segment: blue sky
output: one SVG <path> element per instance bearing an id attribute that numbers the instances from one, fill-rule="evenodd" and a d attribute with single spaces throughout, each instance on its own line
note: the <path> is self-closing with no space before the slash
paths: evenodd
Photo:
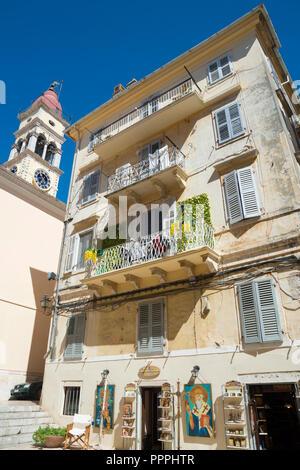
<path id="1" fill-rule="evenodd" d="M 120 83 L 126 85 L 133 77 L 138 80 L 215 33 L 258 5 L 258 1 L 242 0 L 204 2 L 200 1 L 156 0 L 147 3 L 133 0 L 129 2 L 116 0 L 112 2 L 92 1 L 80 1 L 42 2 L 35 0 L 25 2 L 19 0 L 2 3 L 0 9 L 1 25 L 0 32 L 1 50 L 0 77 L 6 84 L 6 105 L 0 105 L 0 164 L 8 159 L 10 147 L 14 142 L 13 132 L 18 128 L 17 114 L 20 109 L 26 107 L 46 89 L 54 78 L 64 82 L 60 99 L 64 111 L 73 117 L 73 122 L 100 105 L 112 96 L 114 86 Z M 299 50 L 299 2 L 295 0 L 266 0 L 265 4 L 282 45 L 281 53 L 293 79 L 300 79 Z M 66 203 L 75 145 L 68 138 L 63 147 L 61 169 L 65 172 L 61 178 L 57 197 Z"/>

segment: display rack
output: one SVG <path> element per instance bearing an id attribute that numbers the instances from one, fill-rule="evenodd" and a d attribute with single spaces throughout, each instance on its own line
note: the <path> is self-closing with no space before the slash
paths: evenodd
<path id="1" fill-rule="evenodd" d="M 123 397 L 122 416 L 122 427 L 123 449 L 133 448 L 134 443 L 136 447 L 136 384 L 130 382 L 125 388 Z"/>
<path id="2" fill-rule="evenodd" d="M 243 386 L 240 382 L 232 381 L 226 383 L 222 388 L 223 399 L 224 417 L 225 438 L 226 444 L 226 448 L 231 449 L 249 449 L 249 444 L 247 420 L 247 415 L 245 405 L 245 398 Z"/>
<path id="3" fill-rule="evenodd" d="M 168 383 L 164 383 L 159 394 L 157 398 L 158 402 L 157 404 L 158 412 L 158 426 L 159 436 L 158 441 L 163 442 L 163 451 L 165 448 L 165 444 L 172 444 L 174 437 L 174 410 L 173 395 L 171 389 L 171 385 Z"/>

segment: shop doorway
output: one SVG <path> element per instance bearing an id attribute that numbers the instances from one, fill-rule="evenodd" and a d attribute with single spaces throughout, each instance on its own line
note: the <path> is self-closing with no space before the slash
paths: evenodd
<path id="1" fill-rule="evenodd" d="M 158 429 L 158 396 L 162 388 L 152 387 L 142 387 L 141 391 L 142 399 L 142 450 L 161 450 L 162 446 L 160 441 L 158 441 L 159 436 Z"/>
<path id="2" fill-rule="evenodd" d="M 259 385 L 248 385 L 249 397 L 249 404 L 250 422 L 255 441 L 257 450 L 300 450 L 300 432 L 299 409 L 299 400 L 296 393 L 296 386 L 293 384 L 263 384 Z"/>

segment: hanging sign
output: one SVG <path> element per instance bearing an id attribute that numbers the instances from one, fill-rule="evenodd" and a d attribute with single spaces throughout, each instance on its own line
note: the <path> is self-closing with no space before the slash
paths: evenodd
<path id="1" fill-rule="evenodd" d="M 160 367 L 148 365 L 140 369 L 139 370 L 138 374 L 139 378 L 144 379 L 152 379 L 158 377 L 160 373 Z"/>

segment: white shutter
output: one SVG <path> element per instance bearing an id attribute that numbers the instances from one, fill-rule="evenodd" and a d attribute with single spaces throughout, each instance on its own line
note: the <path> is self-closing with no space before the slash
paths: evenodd
<path id="1" fill-rule="evenodd" d="M 258 308 L 260 316 L 260 321 L 262 340 L 263 342 L 280 341 L 282 340 L 282 333 L 280 325 L 279 317 L 275 295 L 274 287 L 274 283 L 273 279 L 268 278 L 264 279 L 255 281 L 255 285 L 258 302 Z"/>
<path id="2" fill-rule="evenodd" d="M 77 267 L 79 269 L 84 267 L 84 254 L 87 249 L 91 248 L 92 242 L 93 234 L 94 233 L 90 232 L 84 234 L 80 235 L 79 240 L 79 245 L 76 268 Z"/>
<path id="3" fill-rule="evenodd" d="M 81 203 L 84 204 L 88 202 L 89 198 L 90 190 L 90 186 L 91 180 L 89 176 L 88 176 L 84 178 L 83 183 L 82 199 Z"/>
<path id="4" fill-rule="evenodd" d="M 230 124 L 231 132 L 230 131 L 231 137 L 232 138 L 234 138 L 244 134 L 244 130 L 241 116 L 240 111 L 240 106 L 238 103 L 234 103 L 234 104 L 229 106 L 226 110 Z"/>
<path id="5" fill-rule="evenodd" d="M 241 317 L 243 337 L 246 344 L 261 342 L 261 335 L 260 328 L 259 315 L 256 304 L 255 298 L 256 294 L 254 289 L 253 282 L 248 282 L 242 284 L 238 286 L 238 291 L 240 311 Z"/>
<path id="6" fill-rule="evenodd" d="M 223 57 L 219 60 L 220 72 L 221 70 L 221 75 L 223 78 L 231 74 L 232 71 L 230 58 L 228 55 Z"/>
<path id="7" fill-rule="evenodd" d="M 210 84 L 212 84 L 223 78 L 224 78 L 232 73 L 232 70 L 230 58 L 228 55 L 226 55 L 215 61 L 208 66 L 208 72 L 209 80 Z"/>
<path id="8" fill-rule="evenodd" d="M 208 66 L 209 81 L 211 85 L 212 84 L 220 79 L 218 61 L 216 61 L 212 63 Z"/>
<path id="9" fill-rule="evenodd" d="M 67 326 L 66 337 L 66 345 L 64 355 L 64 359 L 81 359 L 83 347 L 85 330 L 85 315 L 84 314 L 80 315 L 75 315 L 69 318 Z"/>
<path id="10" fill-rule="evenodd" d="M 243 210 L 244 218 L 248 218 L 255 217 L 260 215 L 260 211 L 259 204 L 255 182 L 253 172 L 251 167 L 246 167 L 241 169 L 237 170 L 237 174 L 238 178 L 240 193 Z"/>
<path id="11" fill-rule="evenodd" d="M 99 187 L 99 178 L 100 174 L 99 170 L 95 172 L 86 177 L 83 182 L 82 203 L 83 204 L 84 204 L 91 201 L 95 199 L 97 195 Z"/>
<path id="12" fill-rule="evenodd" d="M 243 213 L 240 195 L 239 190 L 237 175 L 235 170 L 230 173 L 224 176 L 224 182 L 225 194 L 230 224 L 232 224 L 243 220 Z"/>
<path id="13" fill-rule="evenodd" d="M 72 235 L 69 239 L 69 244 L 67 257 L 66 261 L 66 265 L 65 272 L 69 272 L 72 271 L 73 268 L 75 263 L 76 252 L 76 248 L 78 236 L 76 233 L 76 235 Z"/>
<path id="14" fill-rule="evenodd" d="M 228 141 L 231 137 L 229 126 L 229 124 L 227 120 L 227 116 L 226 109 L 224 109 L 216 112 L 215 115 L 216 124 L 219 142 L 220 143 L 222 143 Z"/>

